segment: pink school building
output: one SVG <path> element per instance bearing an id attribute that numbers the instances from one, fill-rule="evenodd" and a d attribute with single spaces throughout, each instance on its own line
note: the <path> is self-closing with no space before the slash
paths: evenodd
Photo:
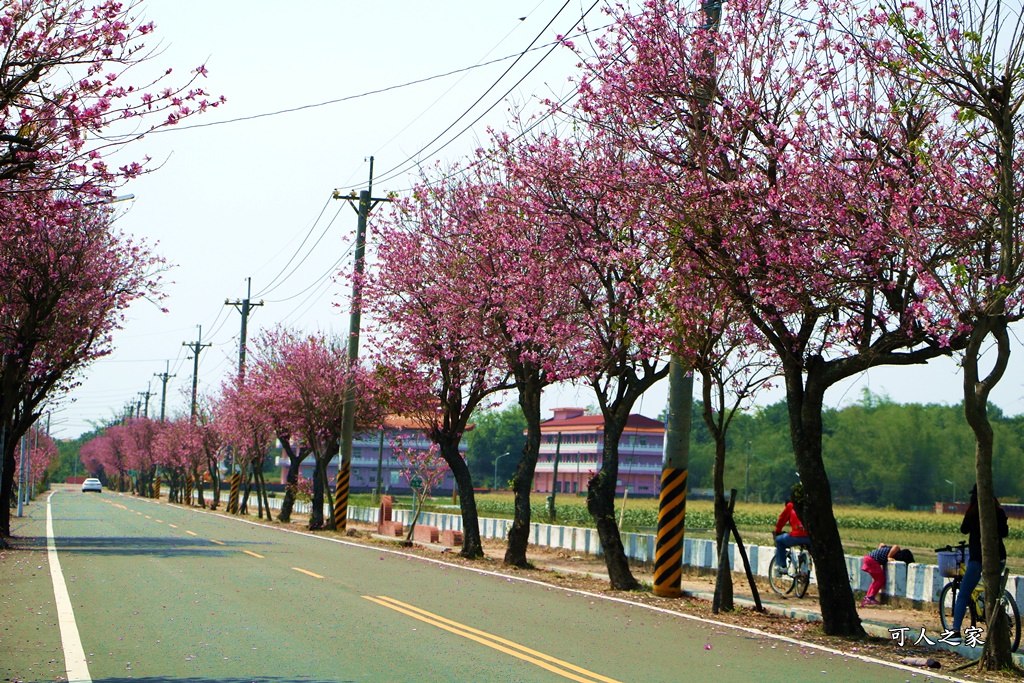
<path id="1" fill-rule="evenodd" d="M 534 492 L 582 494 L 587 491 L 587 481 L 601 468 L 604 439 L 604 420 L 602 415 L 586 415 L 583 408 L 555 408 L 554 417 L 541 423 L 541 445 L 534 481 Z M 628 488 L 630 495 L 654 496 L 660 493 L 665 427 L 662 422 L 637 414 L 630 414 L 619 444 L 619 471 L 616 491 L 621 494 Z M 559 453 L 559 459 L 556 479 L 555 468 L 556 445 Z"/>

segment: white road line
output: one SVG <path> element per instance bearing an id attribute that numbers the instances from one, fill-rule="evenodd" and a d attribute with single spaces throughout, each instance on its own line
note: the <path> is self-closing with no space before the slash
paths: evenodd
<path id="1" fill-rule="evenodd" d="M 91 683 L 92 681 L 86 660 L 69 595 L 61 569 L 55 545 L 52 518 L 51 499 L 55 492 L 51 492 L 47 500 L 47 518 L 46 523 L 48 559 L 53 586 L 56 607 L 67 672 L 68 683 Z"/>

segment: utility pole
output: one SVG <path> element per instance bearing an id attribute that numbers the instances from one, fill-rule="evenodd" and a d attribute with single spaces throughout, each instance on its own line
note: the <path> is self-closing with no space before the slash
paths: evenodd
<path id="1" fill-rule="evenodd" d="M 161 400 L 160 419 L 161 422 L 165 421 L 166 394 L 167 388 L 167 383 L 169 379 L 176 377 L 176 375 L 169 375 L 169 361 L 165 361 L 165 373 L 154 373 L 154 376 L 160 378 L 162 382 Z"/>
<path id="2" fill-rule="evenodd" d="M 358 194 L 358 205 L 353 207 L 357 211 L 358 218 L 354 260 L 354 272 L 348 345 L 349 370 L 342 413 L 342 430 L 339 452 L 339 464 L 335 492 L 334 524 L 337 531 L 344 531 L 347 526 L 347 513 L 353 437 L 355 423 L 356 369 L 357 365 L 361 318 L 361 294 L 368 215 L 379 203 L 391 200 L 387 198 L 372 198 L 372 192 L 374 159 L 371 155 L 368 188 Z M 355 197 L 351 194 L 344 197 L 337 189 L 332 197 L 347 200 L 351 205 Z"/>
<path id="3" fill-rule="evenodd" d="M 251 277 L 247 279 L 247 294 L 246 299 L 233 301 L 225 300 L 225 305 L 234 307 L 241 313 L 241 326 L 239 348 L 239 353 L 238 376 L 240 381 L 244 379 L 246 355 L 247 327 L 247 322 L 252 308 L 265 305 L 263 301 L 256 303 L 251 302 Z"/>
<path id="4" fill-rule="evenodd" d="M 198 337 L 197 341 L 191 343 L 183 342 L 182 345 L 189 348 L 193 352 L 194 367 L 193 372 L 190 416 L 194 420 L 197 410 L 197 397 L 198 375 L 199 356 L 201 351 L 205 348 L 212 346 L 212 344 L 202 344 L 201 339 L 201 325 L 198 326 Z"/>
<path id="5" fill-rule="evenodd" d="M 23 515 L 24 497 L 25 481 L 25 463 L 26 459 L 25 436 L 23 435 L 20 442 L 20 450 L 19 473 L 18 490 L 17 517 L 21 518 Z"/>
<path id="6" fill-rule="evenodd" d="M 686 498 L 688 483 L 688 468 L 693 392 L 693 368 L 686 369 L 679 355 L 673 355 L 670 360 L 668 422 L 666 426 L 665 446 L 656 537 L 655 564 L 652 590 L 657 596 L 674 598 L 681 596 L 681 561 L 684 543 Z M 710 31 L 717 31 L 721 14 L 721 0 L 703 0 L 701 5 L 706 22 L 703 28 Z M 703 83 L 698 105 L 701 121 L 711 96 L 710 85 Z M 705 53 L 703 59 L 714 60 L 713 54 Z"/>
<path id="7" fill-rule="evenodd" d="M 143 410 L 142 415 L 148 419 L 149 400 L 154 394 L 150 391 L 151 383 L 147 381 L 147 390 L 144 392 L 139 392 L 139 396 L 141 396 L 143 401 Z"/>

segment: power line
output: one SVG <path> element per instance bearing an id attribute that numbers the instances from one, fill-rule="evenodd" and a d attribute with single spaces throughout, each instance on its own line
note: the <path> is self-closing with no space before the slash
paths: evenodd
<path id="1" fill-rule="evenodd" d="M 283 303 L 297 298 L 305 293 L 310 289 L 318 286 L 333 273 L 337 273 L 340 268 L 342 262 L 351 252 L 353 248 L 351 244 L 347 251 L 337 260 L 320 276 L 314 279 L 312 283 L 297 293 L 285 298 L 277 300 L 271 300 L 266 303 Z"/>
<path id="2" fill-rule="evenodd" d="M 531 49 L 547 30 L 557 19 L 572 0 L 567 0 L 562 6 L 512 64 L 460 115 L 439 134 L 416 152 L 409 156 L 406 160 L 384 172 L 383 177 L 377 182 L 384 182 L 408 170 L 404 167 L 411 161 L 415 161 L 419 156 L 453 128 L 471 112 L 508 74 Z M 549 51 L 500 99 L 489 107 L 469 125 L 470 128 L 495 107 L 549 56 L 560 45 L 562 41 L 551 42 Z M 573 30 L 601 0 L 595 0 L 594 4 L 584 14 L 569 30 Z M 433 152 L 435 154 L 443 149 L 466 131 L 468 126 L 447 143 Z"/>
<path id="3" fill-rule="evenodd" d="M 330 195 L 327 199 L 303 240 L 297 248 L 295 252 L 278 274 L 273 278 L 264 289 L 253 296 L 260 297 L 264 296 L 277 281 L 299 253 L 306 242 L 312 234 L 327 208 L 330 204 L 334 195 Z M 267 265 L 265 264 L 259 268 L 261 269 Z"/>
<path id="4" fill-rule="evenodd" d="M 528 52 L 541 50 L 552 45 L 557 45 L 559 41 L 529 48 L 521 52 L 473 65 L 395 85 L 385 87 L 357 94 L 316 103 L 218 121 L 192 124 L 187 126 L 177 126 L 162 128 L 144 133 L 148 135 L 210 127 L 236 123 L 282 115 L 341 103 L 384 93 L 417 85 L 499 63 L 513 58 L 518 59 Z"/>
<path id="5" fill-rule="evenodd" d="M 291 276 L 295 274 L 311 255 L 330 230 L 341 211 L 343 207 L 339 207 L 338 211 L 333 216 L 325 227 L 316 241 L 311 245 L 303 258 L 294 266 L 290 272 L 281 279 L 275 285 L 264 288 L 257 296 L 262 297 L 274 291 L 287 281 Z M 308 238 L 308 235 L 296 252 L 275 279 L 280 278 L 281 274 L 286 270 L 301 250 Z M 321 212 L 321 217 L 326 207 Z"/>

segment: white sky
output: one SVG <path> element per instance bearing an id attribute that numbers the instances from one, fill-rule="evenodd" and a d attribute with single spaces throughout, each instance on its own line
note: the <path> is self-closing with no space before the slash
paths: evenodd
<path id="1" fill-rule="evenodd" d="M 193 366 L 182 343 L 195 341 L 200 323 L 204 342 L 214 343 L 200 355 L 199 391 L 215 389 L 236 368 L 240 315 L 223 301 L 244 298 L 247 277 L 252 277 L 253 299 L 267 302 L 250 317 L 249 338 L 278 322 L 345 335 L 347 288 L 322 277 L 351 246 L 357 216 L 346 202 L 329 201 L 332 190 L 362 189 L 368 174 L 367 156 L 375 156 L 374 196 L 411 187 L 408 159 L 454 161 L 469 155 L 486 137 L 486 126 L 505 127 L 511 110 L 502 97 L 525 75 L 510 97 L 519 104 L 567 94 L 576 59 L 567 49 L 558 49 L 528 76 L 547 49 L 529 53 L 474 109 L 426 152 L 416 154 L 464 113 L 498 78 L 512 60 L 414 86 L 293 113 L 153 135 L 135 144 L 133 156 L 149 155 L 163 167 L 123 189 L 137 198 L 119 205 L 121 229 L 145 240 L 176 267 L 167 276 L 167 315 L 145 301 L 130 308 L 124 330 L 115 336 L 116 352 L 83 372 L 81 385 L 53 416 L 52 430 L 57 437 L 73 437 L 119 412 L 150 387 L 150 416 L 159 416 L 159 374 L 169 361 L 168 414 L 186 411 Z M 247 117 L 347 97 L 448 72 L 523 51 L 562 6 L 565 0 L 453 1 L 436 2 L 295 0 L 287 6 L 265 1 L 147 0 L 143 7 L 165 49 L 153 66 L 174 68 L 180 78 L 205 61 L 210 73 L 202 86 L 229 101 L 223 107 L 185 122 L 184 126 Z M 900 402 L 958 403 L 962 389 L 956 363 L 944 360 L 920 369 L 878 369 L 828 393 L 831 406 L 857 401 L 862 385 Z M 992 400 L 1009 414 L 1024 413 L 1023 349 L 1015 342 L 1013 365 Z M 537 42 L 544 45 L 567 31 L 592 2 L 573 0 Z M 545 407 L 594 404 L 588 389 L 568 387 L 547 391 Z M 664 407 L 667 387 L 658 386 L 644 398 L 637 411 L 656 417 Z M 434 152 L 497 102 L 495 108 L 442 151 Z M 284 269 L 323 209 L 323 215 L 298 258 Z M 586 23 L 595 29 L 607 21 L 597 8 Z M 301 266 L 265 293 L 270 282 L 283 270 L 287 275 L 301 261 Z M 763 404 L 782 399 L 778 390 L 764 394 Z M 323 238 L 308 256 L 308 245 Z"/>

